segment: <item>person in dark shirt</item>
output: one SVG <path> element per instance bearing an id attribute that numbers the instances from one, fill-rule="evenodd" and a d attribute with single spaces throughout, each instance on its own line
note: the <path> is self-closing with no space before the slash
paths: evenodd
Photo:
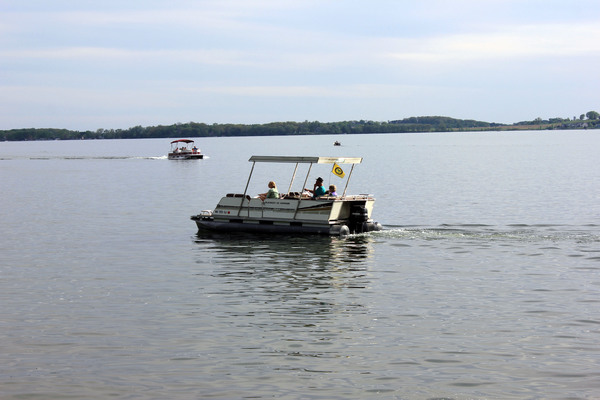
<path id="1" fill-rule="evenodd" d="M 326 194 L 326 190 L 323 186 L 323 178 L 319 177 L 316 180 L 316 181 L 312 190 L 310 189 L 305 188 L 304 190 L 309 192 L 313 194 L 313 199 L 315 199 Z"/>

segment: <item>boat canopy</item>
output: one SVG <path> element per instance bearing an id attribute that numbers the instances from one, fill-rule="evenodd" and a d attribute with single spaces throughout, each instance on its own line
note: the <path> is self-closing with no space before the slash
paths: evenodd
<path id="1" fill-rule="evenodd" d="M 348 184 L 354 168 L 354 164 L 359 164 L 363 161 L 361 157 L 329 157 L 307 156 L 262 156 L 252 155 L 248 161 L 253 162 L 244 193 L 244 197 L 246 195 L 256 162 L 275 163 L 295 163 L 296 165 L 289 185 L 288 192 L 290 192 L 294 181 L 299 164 L 309 164 L 308 171 L 302 187 L 306 187 L 309 175 L 313 164 L 351 164 L 352 166 L 347 178 L 342 197 L 345 197 Z"/>
<path id="2" fill-rule="evenodd" d="M 362 158 L 358 157 L 320 157 L 298 156 L 258 156 L 254 155 L 248 160 L 252 162 L 265 162 L 284 163 L 288 163 L 333 164 L 335 163 L 340 164 L 358 164 L 362 162 Z"/>
<path id="3" fill-rule="evenodd" d="M 189 139 L 178 139 L 180 140 L 175 140 L 171 142 L 171 144 L 176 143 L 182 142 L 183 143 L 194 143 L 194 141 Z"/>

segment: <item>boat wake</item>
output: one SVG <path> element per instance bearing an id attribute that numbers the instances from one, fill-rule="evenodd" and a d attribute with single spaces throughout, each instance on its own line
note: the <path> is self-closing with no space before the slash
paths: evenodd
<path id="1" fill-rule="evenodd" d="M 18 156 L 9 156 L 0 158 L 0 160 L 20 160 L 24 159 L 33 160 L 167 160 L 168 158 L 166 154 L 161 156 L 40 156 L 30 157 Z M 204 156 L 204 159 L 210 158 L 208 156 Z"/>
<path id="2" fill-rule="evenodd" d="M 53 156 L 45 157 L 47 156 L 25 157 L 5 157 L 1 160 L 17 160 L 21 159 L 36 160 L 167 160 L 167 156 L 165 155 L 163 156 Z"/>
<path id="3" fill-rule="evenodd" d="M 536 225 L 517 224 L 504 226 L 481 225 L 475 224 L 467 224 L 463 225 L 441 225 L 437 227 L 402 226 L 384 226 L 383 231 L 370 233 L 374 237 L 414 240 L 461 240 L 484 241 L 515 241 L 524 242 L 529 241 L 534 242 L 543 241 L 552 242 L 573 241 L 579 243 L 596 243 L 600 242 L 599 226 L 594 224 L 582 226 L 562 225 L 548 225 L 544 224 Z"/>

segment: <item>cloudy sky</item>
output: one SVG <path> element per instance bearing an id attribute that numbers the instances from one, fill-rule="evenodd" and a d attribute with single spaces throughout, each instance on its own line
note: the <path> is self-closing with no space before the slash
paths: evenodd
<path id="1" fill-rule="evenodd" d="M 90 130 L 173 124 L 179 122 L 232 123 L 262 123 L 280 121 L 394 120 L 414 116 L 437 115 L 504 123 L 540 118 L 572 117 L 600 107 L 600 0 L 151 0 L 0 0 L 0 129 L 44 127 Z"/>

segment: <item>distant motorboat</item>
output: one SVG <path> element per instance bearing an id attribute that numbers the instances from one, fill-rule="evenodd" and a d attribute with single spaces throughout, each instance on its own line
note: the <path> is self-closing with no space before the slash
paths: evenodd
<path id="1" fill-rule="evenodd" d="M 334 144 L 334 146 L 341 146 L 341 142 L 337 141 L 335 141 Z"/>
<path id="2" fill-rule="evenodd" d="M 200 150 L 194 145 L 194 141 L 189 139 L 179 139 L 171 142 L 171 149 L 168 155 L 168 159 L 175 160 L 187 160 L 202 159 L 203 155 Z"/>
<path id="3" fill-rule="evenodd" d="M 362 158 L 273 156 L 253 156 L 249 159 L 253 164 L 244 193 L 230 193 L 222 197 L 214 210 L 204 210 L 200 214 L 191 216 L 196 223 L 199 230 L 220 231 L 259 232 L 271 234 L 289 234 L 304 233 L 336 235 L 340 236 L 381 230 L 383 226 L 371 219 L 375 198 L 370 194 L 347 195 L 346 190 L 355 165 L 362 162 Z M 304 182 L 308 179 L 313 164 L 331 164 L 339 177 L 346 176 L 340 166 L 346 164 L 352 165 L 346 181 L 346 187 L 341 195 L 326 195 L 315 198 L 307 192 L 289 192 L 276 198 L 251 197 L 246 193 L 256 162 L 267 163 L 292 163 L 296 165 L 288 190 L 292 189 L 298 164 L 309 164 L 308 172 Z"/>

